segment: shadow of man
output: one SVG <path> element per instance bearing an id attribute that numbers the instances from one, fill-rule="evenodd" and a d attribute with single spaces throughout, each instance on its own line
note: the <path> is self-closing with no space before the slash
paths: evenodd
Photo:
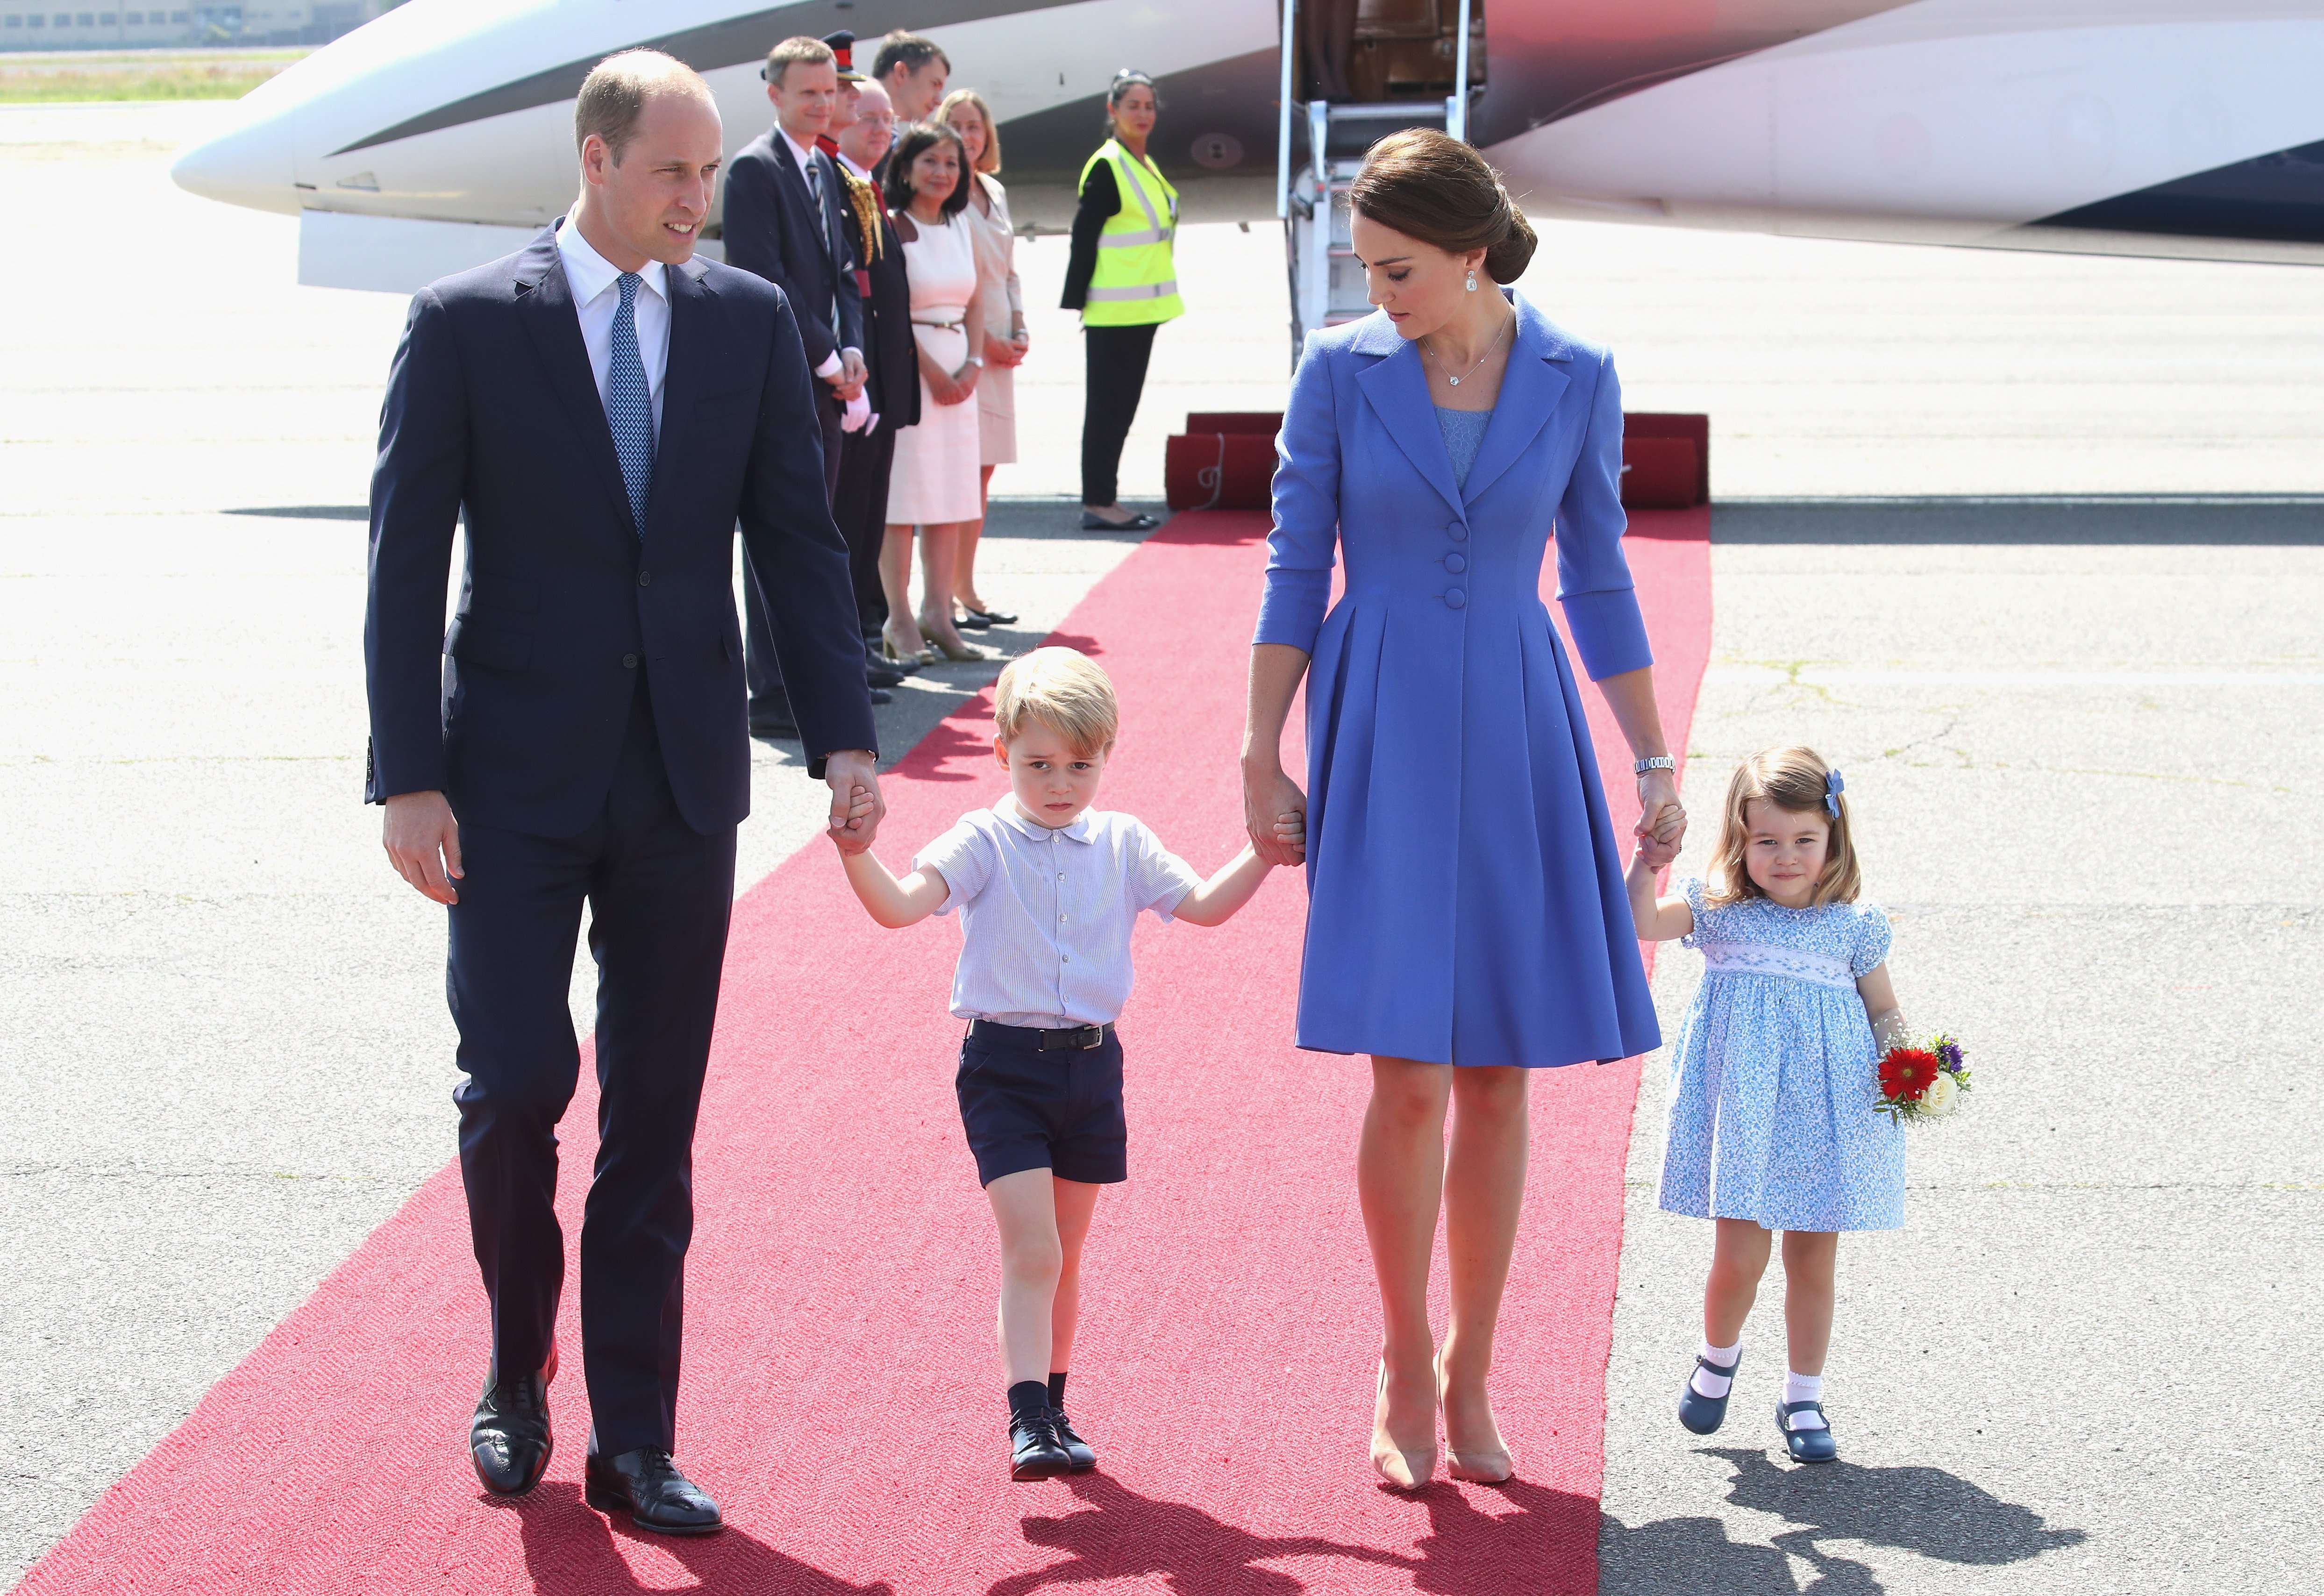
<path id="1" fill-rule="evenodd" d="M 1379 1549 L 1345 1545 L 1317 1536 L 1263 1537 L 1226 1523 L 1196 1508 L 1143 1496 L 1099 1473 L 1070 1477 L 1069 1489 L 1089 1509 L 1055 1518 L 1028 1518 L 1021 1522 L 1027 1542 L 1074 1554 L 1070 1560 L 1002 1579 L 990 1587 L 987 1596 L 1021 1596 L 1047 1586 L 1158 1575 L 1181 1596 L 1296 1596 L 1307 1587 L 1293 1574 L 1255 1565 L 1264 1561 L 1296 1557 L 1331 1557 L 1403 1568 L 1413 1567 L 1411 1560 Z"/>
<path id="2" fill-rule="evenodd" d="M 1415 1494 L 1427 1509 L 1431 1531 L 1416 1545 L 1420 1556 L 1415 1575 L 1415 1588 L 1441 1596 L 1597 1596 L 1599 1573 L 1590 1550 L 1595 1539 L 1598 1508 L 1595 1499 L 1514 1480 L 1489 1488 L 1463 1488 L 1440 1480 Z M 1489 1510 L 1496 1499 L 1513 1504 L 1516 1510 L 1505 1513 Z"/>
<path id="3" fill-rule="evenodd" d="M 667 1536 L 636 1530 L 625 1518 L 610 1518 L 582 1504 L 577 1484 L 562 1481 L 546 1483 L 522 1499 L 483 1499 L 488 1509 L 517 1515 L 530 1590 L 559 1596 L 641 1596 L 656 1590 L 639 1582 L 617 1542 L 650 1546 L 674 1558 L 704 1591 L 748 1591 L 752 1596 L 895 1596 L 889 1582 L 858 1585 L 785 1554 L 732 1527 L 706 1538 Z"/>

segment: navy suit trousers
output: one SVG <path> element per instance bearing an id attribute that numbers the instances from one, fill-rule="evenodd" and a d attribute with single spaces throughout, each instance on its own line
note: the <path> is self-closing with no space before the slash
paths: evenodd
<path id="1" fill-rule="evenodd" d="M 464 824 L 459 902 L 450 909 L 448 999 L 458 1030 L 460 1156 L 476 1255 L 491 1304 L 495 1367 L 512 1373 L 541 1368 L 552 1344 L 564 1271 L 564 1241 L 554 1206 L 558 1163 L 556 1128 L 577 1085 L 578 1049 L 567 1003 L 573 955 L 585 900 L 590 909 L 589 946 L 599 969 L 596 1034 L 600 1147 L 585 1208 L 580 1246 L 581 1318 L 594 1453 L 613 1455 L 641 1446 L 674 1447 L 685 1259 L 693 1228 L 691 1146 L 706 1064 L 733 898 L 736 830 L 729 825 L 705 835 L 686 824 L 672 797 L 641 672 L 613 781 L 600 816 L 579 835 L 558 839 Z"/>
<path id="2" fill-rule="evenodd" d="M 754 715 L 772 710 L 788 715 L 788 701 L 773 645 L 773 636 L 747 549 L 743 554 L 746 678 L 751 713 Z M 835 496 L 842 457 L 844 405 L 832 398 L 828 387 L 818 379 L 815 383 L 815 403 L 821 431 L 826 508 Z"/>

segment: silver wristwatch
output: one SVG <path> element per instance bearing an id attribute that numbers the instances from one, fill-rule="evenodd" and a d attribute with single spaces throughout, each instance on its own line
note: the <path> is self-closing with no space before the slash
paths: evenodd
<path id="1" fill-rule="evenodd" d="M 1637 760 L 1634 767 L 1634 775 L 1642 776 L 1655 770 L 1675 770 L 1675 760 L 1666 755 Z"/>

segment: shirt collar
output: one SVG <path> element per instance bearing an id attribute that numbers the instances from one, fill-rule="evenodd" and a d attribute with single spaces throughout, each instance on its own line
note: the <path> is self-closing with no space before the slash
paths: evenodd
<path id="1" fill-rule="evenodd" d="M 865 181 L 872 181 L 872 174 L 870 170 L 858 164 L 845 154 L 843 150 L 835 158 L 850 173 Z"/>
<path id="2" fill-rule="evenodd" d="M 993 806 L 992 811 L 997 817 L 1028 838 L 1038 841 L 1057 836 L 1085 844 L 1092 842 L 1091 811 L 1085 809 L 1068 827 L 1054 828 L 1042 826 L 1021 814 L 1013 796 Z"/>
<path id="3" fill-rule="evenodd" d="M 788 144 L 795 158 L 798 161 L 803 177 L 812 163 L 812 156 L 816 151 L 812 142 L 803 144 L 791 137 L 788 131 L 777 124 L 776 133 Z"/>
<path id="4" fill-rule="evenodd" d="M 568 217 L 557 228 L 557 243 L 576 306 L 588 304 L 615 282 L 621 272 L 589 244 Z M 667 265 L 659 261 L 650 261 L 640 270 L 644 287 L 659 298 L 667 299 L 666 281 Z"/>

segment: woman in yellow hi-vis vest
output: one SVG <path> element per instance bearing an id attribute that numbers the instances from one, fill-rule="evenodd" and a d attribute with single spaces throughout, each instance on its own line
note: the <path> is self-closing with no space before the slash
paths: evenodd
<path id="1" fill-rule="evenodd" d="M 1085 405 L 1083 448 L 1083 528 L 1090 530 L 1148 530 L 1158 524 L 1152 517 L 1128 511 L 1119 503 L 1118 471 L 1120 454 L 1137 410 L 1157 326 L 1183 313 L 1172 254 L 1177 216 L 1177 193 L 1146 152 L 1159 107 L 1153 83 L 1146 74 L 1127 69 L 1117 74 L 1107 93 L 1111 135 L 1084 167 L 1062 307 L 1082 311 L 1085 350 Z"/>

